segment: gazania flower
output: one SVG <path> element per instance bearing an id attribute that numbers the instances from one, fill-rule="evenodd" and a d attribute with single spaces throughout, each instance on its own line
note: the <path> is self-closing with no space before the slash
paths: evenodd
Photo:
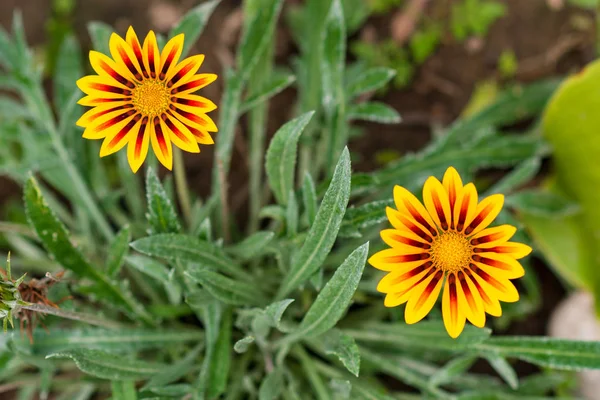
<path id="1" fill-rule="evenodd" d="M 217 132 L 216 124 L 205 114 L 217 108 L 214 103 L 193 93 L 214 81 L 218 77 L 214 74 L 196 74 L 204 59 L 202 54 L 180 60 L 184 42 L 184 34 L 173 37 L 159 52 L 155 34 L 150 31 L 141 45 L 133 29 L 129 28 L 125 40 L 113 33 L 109 44 L 112 58 L 95 51 L 90 51 L 90 62 L 97 75 L 86 76 L 76 83 L 87 96 L 80 100 L 79 104 L 93 107 L 78 120 L 77 125 L 86 128 L 82 136 L 87 139 L 103 139 L 99 157 L 110 155 L 128 145 L 127 154 L 131 169 L 136 173 L 146 158 L 150 142 L 156 156 L 166 168 L 172 169 L 172 144 L 186 151 L 196 153 L 200 151 L 198 144 L 213 144 L 210 132 Z"/>
<path id="2" fill-rule="evenodd" d="M 475 186 L 471 183 L 464 186 L 456 170 L 450 166 L 443 177 L 443 183 L 432 176 L 426 181 L 423 190 L 423 204 L 405 188 L 398 186 L 394 188 L 395 209 L 387 207 L 387 216 L 394 229 L 382 230 L 381 237 L 391 248 L 378 252 L 368 260 L 375 268 L 389 272 L 378 284 L 377 290 L 386 294 L 384 304 L 388 307 L 393 307 L 406 303 L 405 314 L 406 323 L 413 324 L 424 318 L 431 310 L 443 289 L 442 300 L 442 311 L 444 323 L 449 335 L 454 338 L 460 335 L 467 319 L 478 328 L 485 325 L 485 313 L 498 317 L 502 313 L 499 301 L 516 302 L 520 296 L 510 280 L 524 276 L 524 269 L 517 260 L 531 253 L 530 246 L 509 241 L 516 231 L 515 227 L 508 225 L 488 227 L 497 216 L 503 205 L 504 195 L 496 194 L 483 199 L 479 202 Z"/>

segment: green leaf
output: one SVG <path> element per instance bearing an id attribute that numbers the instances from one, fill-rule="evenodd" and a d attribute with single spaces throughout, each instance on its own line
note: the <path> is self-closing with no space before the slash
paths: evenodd
<path id="1" fill-rule="evenodd" d="M 517 374 L 510 364 L 501 356 L 486 354 L 485 358 L 494 369 L 513 390 L 517 389 L 519 385 Z"/>
<path id="2" fill-rule="evenodd" d="M 349 199 L 351 172 L 349 150 L 345 148 L 335 169 L 332 180 L 317 213 L 315 220 L 302 247 L 293 262 L 292 267 L 282 281 L 277 298 L 281 299 L 310 278 L 321 265 L 334 244 Z"/>
<path id="3" fill-rule="evenodd" d="M 82 58 L 81 52 L 79 44 L 74 36 L 69 33 L 64 39 L 60 47 L 56 62 L 56 73 L 53 80 L 54 86 L 54 101 L 56 110 L 64 110 L 73 94 L 77 88 L 76 81 L 83 75 Z"/>
<path id="4" fill-rule="evenodd" d="M 357 377 L 359 376 L 360 366 L 360 353 L 357 345 L 354 339 L 341 331 L 334 329 L 324 335 L 323 341 L 325 353 L 329 355 L 335 355 L 341 362 L 348 371 Z"/>
<path id="5" fill-rule="evenodd" d="M 253 336 L 245 336 L 245 337 L 237 341 L 234 345 L 234 351 L 237 353 L 245 353 L 248 349 L 251 344 L 255 342 L 255 337 Z"/>
<path id="6" fill-rule="evenodd" d="M 103 329 L 89 328 L 85 329 L 72 329 L 68 330 L 58 329 L 53 329 L 48 332 L 40 331 L 35 331 L 33 344 L 29 343 L 28 339 L 24 338 L 17 334 L 13 334 L 10 339 L 13 346 L 23 352 L 28 354 L 45 355 L 50 353 L 81 348 L 118 352 L 133 352 L 148 349 L 159 349 L 167 345 L 181 343 L 202 341 L 204 334 L 199 330 L 190 330 L 186 329 L 174 330 L 158 330 L 139 328 L 125 328 L 109 330 Z"/>
<path id="7" fill-rule="evenodd" d="M 292 238 L 296 236 L 298 232 L 298 224 L 299 214 L 298 205 L 294 191 L 290 191 L 288 198 L 286 210 L 286 229 L 288 237 Z"/>
<path id="8" fill-rule="evenodd" d="M 97 267 L 91 265 L 71 242 L 67 231 L 63 224 L 59 221 L 42 196 L 41 192 L 35 179 L 31 177 L 26 183 L 24 191 L 24 199 L 27 216 L 30 225 L 35 231 L 48 253 L 52 255 L 56 261 L 79 276 L 88 278 L 96 282 L 99 288 L 104 291 L 109 300 L 123 307 L 130 312 L 134 313 L 148 323 L 153 324 L 152 319 L 137 300 L 133 298 L 130 292 L 121 285 L 112 280 Z"/>
<path id="9" fill-rule="evenodd" d="M 293 84 L 296 80 L 295 76 L 289 73 L 276 70 L 271 76 L 269 81 L 267 81 L 259 92 L 255 93 L 244 100 L 239 109 L 239 113 L 242 114 L 250 110 L 256 106 L 270 99 L 281 92 L 285 89 Z"/>
<path id="10" fill-rule="evenodd" d="M 432 374 L 429 380 L 429 384 L 432 387 L 436 387 L 451 382 L 455 377 L 464 374 L 474 364 L 477 359 L 477 355 L 468 354 L 456 358 L 452 360 Z"/>
<path id="11" fill-rule="evenodd" d="M 92 40 L 93 48 L 101 53 L 106 54 L 110 54 L 109 44 L 110 38 L 113 32 L 113 28 L 111 26 L 99 21 L 91 21 L 87 26 L 88 32 Z"/>
<path id="12" fill-rule="evenodd" d="M 266 247 L 272 240 L 275 234 L 270 231 L 259 231 L 246 238 L 241 242 L 226 248 L 227 251 L 241 260 L 250 260 L 264 253 Z"/>
<path id="13" fill-rule="evenodd" d="M 87 349 L 77 349 L 68 351 L 54 353 L 47 356 L 46 359 L 57 358 L 69 358 L 73 360 L 78 368 L 83 372 L 98 378 L 116 381 L 136 381 L 145 379 L 165 369 L 167 365 L 123 357 L 116 354 L 99 350 Z"/>
<path id="14" fill-rule="evenodd" d="M 195 303 L 187 299 L 188 303 L 198 313 L 202 320 L 204 326 L 206 338 L 206 351 L 198 381 L 197 388 L 197 397 L 204 398 L 208 390 L 211 390 L 213 370 L 213 361 L 215 358 L 217 343 L 219 339 L 224 312 L 224 308 L 222 303 L 212 298 L 206 297 L 202 302 Z"/>
<path id="15" fill-rule="evenodd" d="M 147 168 L 146 185 L 148 208 L 147 218 L 150 226 L 149 234 L 172 233 L 177 233 L 181 231 L 181 226 L 174 207 L 170 199 L 152 168 Z"/>
<path id="16" fill-rule="evenodd" d="M 146 383 L 143 389 L 161 387 L 177 381 L 189 373 L 190 369 L 194 366 L 202 349 L 202 345 L 197 345 L 182 358 L 175 363 L 151 377 Z"/>
<path id="17" fill-rule="evenodd" d="M 495 337 L 471 347 L 473 350 L 503 357 L 514 357 L 544 367 L 566 370 L 600 369 L 600 341 L 578 341 L 548 338 L 549 337 L 513 336 L 511 337 Z"/>
<path id="18" fill-rule="evenodd" d="M 112 395 L 112 400 L 137 400 L 137 394 L 135 388 L 134 381 L 111 381 Z"/>
<path id="19" fill-rule="evenodd" d="M 125 260 L 129 266 L 139 271 L 148 276 L 154 278 L 158 282 L 163 283 L 169 281 L 169 269 L 160 262 L 152 258 L 140 255 L 134 254 L 136 255 L 130 255 L 125 258 Z"/>
<path id="20" fill-rule="evenodd" d="M 237 64 L 239 73 L 243 80 L 247 79 L 260 58 L 261 54 L 265 51 L 273 34 L 278 16 L 282 6 L 283 0 L 265 0 L 252 19 L 248 23 L 244 30 L 237 53 Z"/>
<path id="21" fill-rule="evenodd" d="M 146 255 L 164 258 L 173 261 L 180 261 L 197 263 L 202 265 L 207 266 L 232 275 L 242 279 L 253 280 L 252 276 L 246 272 L 236 263 L 224 254 L 223 250 L 211 243 L 203 241 L 191 236 L 182 234 L 161 234 L 140 239 L 130 244 L 132 248 Z"/>
<path id="22" fill-rule="evenodd" d="M 191 385 L 183 383 L 179 383 L 161 387 L 153 387 L 149 389 L 150 392 L 161 396 L 153 399 L 157 400 L 165 398 L 184 398 L 191 393 L 192 393 L 193 389 Z"/>
<path id="23" fill-rule="evenodd" d="M 282 392 L 284 387 L 284 383 L 282 371 L 280 369 L 276 369 L 267 375 L 260 385 L 258 396 L 258 400 L 273 400 L 278 399 Z"/>
<path id="24" fill-rule="evenodd" d="M 263 314 L 267 317 L 267 320 L 271 327 L 279 328 L 279 325 L 284 312 L 293 301 L 294 303 L 294 299 L 286 299 L 279 301 L 275 302 L 266 307 Z"/>
<path id="25" fill-rule="evenodd" d="M 215 398 L 226 391 L 231 361 L 231 356 L 232 314 L 230 310 L 224 312 L 220 328 L 213 355 L 211 359 L 210 374 L 210 379 L 208 385 L 207 398 Z"/>
<path id="26" fill-rule="evenodd" d="M 344 314 L 352 299 L 362 275 L 366 261 L 369 246 L 368 242 L 351 253 L 337 270 L 319 294 L 303 319 L 298 328 L 291 336 L 296 338 L 309 337 L 313 337 L 324 333 L 335 326 Z"/>
<path id="27" fill-rule="evenodd" d="M 351 207 L 347 209 L 339 234 L 340 237 L 356 237 L 357 232 L 359 237 L 361 236 L 360 231 L 380 223 L 387 220 L 386 213 L 386 207 L 393 206 L 393 200 L 381 200 L 367 203 L 357 207 Z"/>
<path id="28" fill-rule="evenodd" d="M 576 204 L 559 195 L 547 191 L 535 190 L 525 190 L 511 195 L 506 198 L 506 205 L 513 207 L 519 211 L 535 216 L 551 218 L 560 218 L 575 214 L 581 211 L 580 207 Z"/>
<path id="29" fill-rule="evenodd" d="M 173 29 L 169 32 L 169 39 L 179 34 L 185 34 L 185 41 L 181 57 L 185 57 L 189 52 L 190 49 L 196 42 L 201 35 L 205 27 L 208 20 L 216 7 L 220 2 L 220 0 L 213 0 L 202 3 L 188 11 Z"/>
<path id="30" fill-rule="evenodd" d="M 109 248 L 106 263 L 106 272 L 111 277 L 117 276 L 121 268 L 126 255 L 129 248 L 129 244 L 131 235 L 129 225 L 121 229 L 121 230 L 113 240 Z"/>
<path id="31" fill-rule="evenodd" d="M 385 86 L 396 75 L 396 71 L 393 69 L 382 67 L 376 67 L 366 70 L 364 73 L 357 76 L 346 85 L 346 94 L 349 99 L 354 98 L 362 94 L 375 91 Z"/>
<path id="32" fill-rule="evenodd" d="M 358 342 L 381 345 L 393 349 L 404 350 L 414 348 L 429 350 L 463 351 L 473 347 L 477 344 L 483 342 L 490 337 L 491 330 L 486 328 L 477 328 L 468 324 L 458 338 L 454 339 L 448 336 L 442 321 L 431 320 L 412 325 L 407 325 L 403 323 L 392 324 L 386 323 L 365 323 L 358 329 L 345 329 L 344 332 L 352 337 Z"/>
<path id="33" fill-rule="evenodd" d="M 537 156 L 521 163 L 512 171 L 486 191 L 487 195 L 498 193 L 508 193 L 531 180 L 538 172 L 541 166 L 541 160 Z"/>
<path id="34" fill-rule="evenodd" d="M 313 224 L 315 220 L 317 212 L 317 198 L 315 186 L 314 182 L 312 178 L 308 172 L 306 172 L 304 177 L 302 189 L 303 201 L 304 207 L 309 225 Z"/>
<path id="35" fill-rule="evenodd" d="M 364 102 L 366 103 L 354 104 L 349 107 L 347 116 L 348 120 L 359 120 L 368 121 L 386 124 L 395 124 L 401 122 L 401 118 L 398 112 L 394 109 L 386 104 L 378 102 Z"/>
<path id="36" fill-rule="evenodd" d="M 314 112 L 309 112 L 284 124 L 275 134 L 271 141 L 267 151 L 265 165 L 268 181 L 275 197 L 278 203 L 286 206 L 288 194 L 294 189 L 294 176 L 297 154 L 297 146 L 298 140 L 303 130 L 309 122 L 314 114 Z"/>
<path id="37" fill-rule="evenodd" d="M 237 281 L 205 268 L 199 267 L 189 269 L 184 273 L 196 282 L 199 283 L 214 296 L 221 301 L 227 304 L 236 305 L 259 305 L 267 301 L 262 293 L 257 290 L 256 286 L 250 284 L 246 281 Z"/>

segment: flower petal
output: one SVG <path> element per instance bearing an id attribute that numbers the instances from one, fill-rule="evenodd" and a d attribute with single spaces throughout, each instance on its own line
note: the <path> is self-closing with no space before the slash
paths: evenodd
<path id="1" fill-rule="evenodd" d="M 519 259 L 524 257 L 531 253 L 532 249 L 530 246 L 521 243 L 513 242 L 508 242 L 496 245 L 492 247 L 474 247 L 474 253 L 482 255 L 486 255 L 489 253 L 494 253 L 505 254 L 515 259 Z"/>
<path id="2" fill-rule="evenodd" d="M 109 46 L 112 57 L 116 64 L 125 66 L 125 67 L 133 77 L 139 82 L 142 78 L 141 72 L 144 68 L 139 63 L 130 45 L 125 40 L 115 33 L 113 33 L 110 38 L 109 42 Z"/>
<path id="3" fill-rule="evenodd" d="M 482 268 L 473 264 L 469 266 L 473 276 L 490 297 L 494 297 L 501 301 L 508 302 L 516 302 L 519 298 L 519 294 L 517 290 L 510 280 L 492 273 L 489 273 Z"/>
<path id="4" fill-rule="evenodd" d="M 166 77 L 167 87 L 171 88 L 176 85 L 180 85 L 184 83 L 189 81 L 196 73 L 202 64 L 204 60 L 204 55 L 196 55 L 186 58 L 176 65 L 173 69 L 169 71 Z"/>
<path id="5" fill-rule="evenodd" d="M 482 299 L 476 287 L 466 275 L 462 271 L 458 271 L 456 275 L 457 277 L 457 287 L 459 307 L 461 311 L 472 324 L 480 328 L 485 325 L 485 313 Z"/>
<path id="6" fill-rule="evenodd" d="M 154 120 L 151 122 L 150 137 L 153 150 L 161 164 L 171 171 L 172 168 L 173 158 L 171 141 L 169 135 L 166 134 L 164 122 L 158 117 L 154 117 Z"/>
<path id="7" fill-rule="evenodd" d="M 109 105 L 114 106 L 126 104 L 130 103 L 130 97 L 114 98 L 108 98 L 100 97 L 93 95 L 84 96 L 76 103 L 83 106 L 89 106 L 94 107 L 104 105 Z"/>
<path id="8" fill-rule="evenodd" d="M 142 47 L 138 38 L 133 28 L 130 26 L 127 32 L 126 37 L 126 42 L 130 47 L 132 51 L 133 55 L 132 59 L 138 73 L 134 74 L 135 78 L 139 81 L 141 81 L 142 77 L 141 73 L 145 70 L 143 59 L 143 52 Z"/>
<path id="9" fill-rule="evenodd" d="M 369 258 L 369 263 L 376 268 L 385 271 L 407 270 L 420 265 L 430 257 L 428 253 L 422 252 L 423 253 L 416 252 L 411 254 L 407 254 L 401 250 L 393 249 L 386 249 L 376 253 Z"/>
<path id="10" fill-rule="evenodd" d="M 102 139 L 113 134 L 127 124 L 128 117 L 132 116 L 134 112 L 132 109 L 124 110 L 120 109 L 101 116 L 86 126 L 83 134 L 83 138 L 90 139 Z"/>
<path id="11" fill-rule="evenodd" d="M 379 283 L 376 290 L 383 293 L 404 293 L 414 288 L 431 274 L 435 273 L 434 269 L 428 261 L 415 267 L 398 270 L 388 273 Z"/>
<path id="12" fill-rule="evenodd" d="M 429 214 L 439 228 L 445 231 L 450 227 L 451 221 L 450 202 L 449 204 L 448 194 L 443 185 L 433 176 L 427 179 L 423 188 L 423 200 L 426 208 Z"/>
<path id="13" fill-rule="evenodd" d="M 141 124 L 141 114 L 137 114 L 127 118 L 127 123 L 118 130 L 114 130 L 110 135 L 107 135 L 102 144 L 100 152 L 100 157 L 104 157 L 114 153 L 124 147 L 130 140 L 131 136 L 136 134 Z"/>
<path id="14" fill-rule="evenodd" d="M 442 296 L 442 313 L 444 324 L 449 335 L 453 338 L 457 338 L 464 329 L 465 321 L 466 318 L 459 308 L 456 280 L 454 273 L 450 273 L 447 277 Z"/>
<path id="15" fill-rule="evenodd" d="M 157 77 L 160 66 L 160 55 L 157 43 L 155 34 L 153 31 L 149 31 L 144 41 L 142 51 L 144 60 L 144 64 L 145 68 L 144 76 L 148 75 L 150 78 L 154 79 Z"/>
<path id="16" fill-rule="evenodd" d="M 122 65 L 115 63 L 113 60 L 101 53 L 96 51 L 90 51 L 89 56 L 92 67 L 99 76 L 108 77 L 112 80 L 113 85 L 122 87 L 126 89 L 133 89 L 135 86 L 131 73 Z"/>
<path id="17" fill-rule="evenodd" d="M 193 94 L 180 94 L 172 97 L 172 102 L 177 104 L 177 106 L 189 112 L 206 113 L 213 111 L 217 108 L 216 104 L 210 100 L 204 97 Z"/>
<path id="18" fill-rule="evenodd" d="M 437 236 L 437 230 L 434 223 L 426 209 L 416 197 L 406 189 L 400 186 L 395 186 L 393 191 L 395 204 L 399 212 L 403 214 L 421 227 L 433 237 Z"/>
<path id="19" fill-rule="evenodd" d="M 475 234 L 484 229 L 497 217 L 501 210 L 504 202 L 504 195 L 500 194 L 494 194 L 482 200 L 478 205 L 475 213 L 471 219 L 466 222 L 465 234 L 470 235 Z"/>
<path id="20" fill-rule="evenodd" d="M 470 243 L 474 246 L 481 248 L 493 247 L 506 242 L 515 234 L 517 230 L 516 227 L 509 225 L 502 225 L 494 227 L 485 229 L 472 236 Z"/>
<path id="21" fill-rule="evenodd" d="M 178 62 L 182 52 L 184 43 L 184 34 L 179 34 L 174 37 L 168 41 L 162 51 L 160 58 L 161 63 L 159 71 L 159 78 L 161 81 L 165 80 L 168 75 L 169 77 L 169 72 L 176 68 Z"/>
<path id="22" fill-rule="evenodd" d="M 85 112 L 79 119 L 76 123 L 77 126 L 83 127 L 87 127 L 99 118 L 106 115 L 117 111 L 121 111 L 126 112 L 133 107 L 132 105 L 124 102 L 120 102 L 116 104 L 118 105 L 112 104 L 100 106 L 95 107 Z"/>
<path id="23" fill-rule="evenodd" d="M 395 307 L 408 301 L 415 293 L 413 289 L 427 278 L 435 274 L 436 270 L 435 268 L 431 268 L 423 272 L 422 270 L 418 276 L 411 277 L 410 279 L 402 282 L 402 283 L 395 286 L 387 294 L 384 301 L 384 307 Z"/>
<path id="24" fill-rule="evenodd" d="M 203 88 L 213 82 L 217 79 L 217 74 L 199 74 L 191 76 L 189 79 L 182 79 L 171 89 L 173 94 L 192 93 L 197 91 Z"/>
<path id="25" fill-rule="evenodd" d="M 483 304 L 485 312 L 493 316 L 498 317 L 502 315 L 502 310 L 499 302 L 497 298 L 490 296 L 479 282 L 473 275 L 470 269 L 465 269 L 464 272 L 469 278 L 478 291 L 481 297 Z"/>
<path id="26" fill-rule="evenodd" d="M 136 173 L 143 163 L 147 155 L 148 151 L 151 133 L 150 132 L 150 128 L 151 124 L 148 123 L 148 118 L 144 116 L 135 135 L 131 135 L 130 138 L 127 151 L 128 162 L 133 172 Z"/>
<path id="27" fill-rule="evenodd" d="M 525 272 L 521 264 L 514 258 L 508 255 L 493 253 L 488 253 L 484 254 L 477 254 L 472 256 L 473 260 L 478 267 L 483 268 L 486 272 L 491 273 L 495 276 L 499 277 L 503 277 L 507 279 L 514 279 L 522 277 L 525 273 Z"/>
<path id="28" fill-rule="evenodd" d="M 471 183 L 464 186 L 463 190 L 459 193 L 454 211 L 454 220 L 456 223 L 455 230 L 461 233 L 466 226 L 466 222 L 471 220 L 476 211 L 478 195 L 475 186 Z"/>
<path id="29" fill-rule="evenodd" d="M 429 232 L 429 231 L 414 222 L 414 220 L 403 213 L 390 207 L 386 207 L 386 212 L 388 219 L 394 228 L 403 232 L 409 232 L 424 241 L 428 243 L 433 242 L 433 238 Z"/>
<path id="30" fill-rule="evenodd" d="M 125 100 L 125 98 L 129 99 L 132 93 L 130 90 L 114 83 L 114 81 L 107 77 L 103 77 L 95 75 L 91 75 L 79 79 L 76 83 L 79 88 L 87 95 L 109 99 L 120 99 Z"/>
<path id="31" fill-rule="evenodd" d="M 462 191 L 463 187 L 462 181 L 459 174 L 454 167 L 449 167 L 446 171 L 443 178 L 443 185 L 446 190 L 448 194 L 451 216 L 452 219 L 451 228 L 455 228 L 456 222 L 454 219 L 454 214 L 458 198 Z"/>
<path id="32" fill-rule="evenodd" d="M 197 129 L 209 132 L 217 132 L 218 130 L 215 123 L 211 118 L 204 114 L 198 114 L 184 110 L 183 107 L 171 105 L 170 110 L 176 118 L 180 121 Z"/>
<path id="33" fill-rule="evenodd" d="M 430 274 L 428 278 L 424 280 L 412 290 L 414 293 L 408 301 L 405 311 L 405 320 L 407 324 L 412 324 L 418 322 L 424 318 L 431 310 L 438 298 L 442 287 L 444 274 L 440 269 L 434 274 Z"/>
<path id="34" fill-rule="evenodd" d="M 194 136 L 185 125 L 180 122 L 175 118 L 169 115 L 164 121 L 167 129 L 165 132 L 169 132 L 170 138 L 174 145 L 185 151 L 193 153 L 199 153 L 200 150 Z"/>
<path id="35" fill-rule="evenodd" d="M 416 253 L 429 250 L 431 247 L 431 245 L 420 240 L 416 240 L 404 234 L 404 232 L 394 229 L 385 229 L 380 232 L 381 237 L 383 241 L 391 247 L 397 250 L 404 252 L 407 254 Z"/>

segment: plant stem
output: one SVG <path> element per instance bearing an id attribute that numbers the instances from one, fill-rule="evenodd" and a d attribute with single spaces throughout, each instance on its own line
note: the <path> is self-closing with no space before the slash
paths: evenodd
<path id="1" fill-rule="evenodd" d="M 65 169 L 67 174 L 73 185 L 81 201 L 107 241 L 113 240 L 114 234 L 112 229 L 102 213 L 85 182 L 79 173 L 72 161 L 57 130 L 52 113 L 46 100 L 40 85 L 31 86 L 30 96 L 30 100 L 33 106 L 37 107 L 40 115 L 38 116 L 39 120 L 46 129 L 51 139 L 53 146 Z"/>
<path id="2" fill-rule="evenodd" d="M 190 194 L 182 153 L 178 148 L 174 149 L 174 170 L 176 190 L 186 225 L 190 225 L 192 213 L 191 211 Z"/>
<path id="3" fill-rule="evenodd" d="M 317 372 L 313 361 L 306 352 L 302 346 L 295 346 L 293 350 L 293 354 L 298 358 L 307 377 L 314 389 L 317 399 L 322 400 L 327 400 L 332 399 L 322 379 Z"/>
<path id="4" fill-rule="evenodd" d="M 23 309 L 57 316 L 62 318 L 74 320 L 101 327 L 109 329 L 117 329 L 122 327 L 122 325 L 116 322 L 99 318 L 93 315 L 70 311 L 39 304 L 31 304 L 27 305 L 19 306 Z"/>

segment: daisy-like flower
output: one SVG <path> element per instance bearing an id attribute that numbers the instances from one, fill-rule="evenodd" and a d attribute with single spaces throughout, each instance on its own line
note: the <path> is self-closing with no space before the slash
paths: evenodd
<path id="1" fill-rule="evenodd" d="M 442 183 L 434 177 L 428 178 L 423 187 L 423 203 L 403 187 L 397 186 L 393 189 L 396 208 L 387 207 L 387 217 L 394 228 L 381 231 L 382 240 L 392 248 L 378 252 L 369 259 L 371 266 L 389 273 L 378 283 L 377 290 L 386 294 L 384 304 L 388 307 L 393 307 L 406 303 L 405 314 L 406 323 L 413 324 L 424 318 L 431 310 L 443 289 L 442 300 L 442 311 L 444 324 L 449 335 L 454 338 L 458 337 L 464 328 L 466 318 L 477 327 L 484 327 L 486 312 L 493 316 L 500 316 L 502 312 L 499 301 L 516 302 L 520 296 L 510 280 L 524 276 L 524 269 L 517 260 L 529 254 L 532 250 L 528 245 L 508 241 L 516 231 L 515 227 L 508 225 L 488 227 L 500 212 L 503 205 L 504 195 L 496 194 L 485 198 L 478 202 L 478 194 L 473 183 L 463 184 L 456 170 L 451 167 L 446 170 Z"/>
<path id="2" fill-rule="evenodd" d="M 158 159 L 166 168 L 171 169 L 173 160 L 172 145 L 194 154 L 200 151 L 198 144 L 214 144 L 209 132 L 217 132 L 216 124 L 205 114 L 217 108 L 213 102 L 193 93 L 214 81 L 218 77 L 214 74 L 196 74 L 204 59 L 204 55 L 196 55 L 180 60 L 184 42 L 184 34 L 177 35 L 167 42 L 161 52 L 158 47 L 154 32 L 150 31 L 141 45 L 133 29 L 129 28 L 125 40 L 113 32 L 109 44 L 112 58 L 96 51 L 90 51 L 90 62 L 97 75 L 86 76 L 76 83 L 87 96 L 80 99 L 79 104 L 93 107 L 77 121 L 77 125 L 86 128 L 82 136 L 87 139 L 103 139 L 99 157 L 110 155 L 128 145 L 127 153 L 130 167 L 136 173 L 146 158 L 150 142 Z"/>

